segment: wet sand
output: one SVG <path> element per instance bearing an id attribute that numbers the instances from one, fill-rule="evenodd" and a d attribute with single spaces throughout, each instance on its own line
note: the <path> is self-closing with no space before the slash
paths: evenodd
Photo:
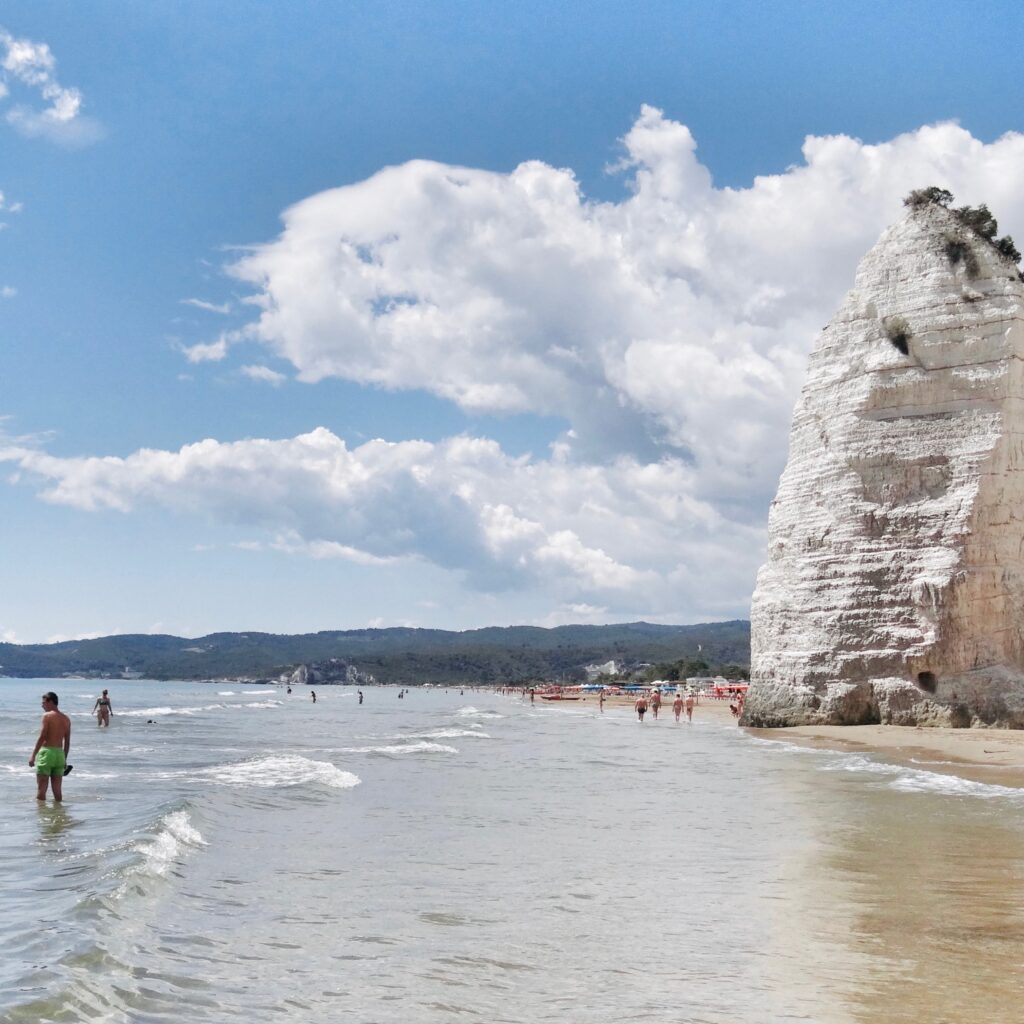
<path id="1" fill-rule="evenodd" d="M 876 725 L 854 726 L 835 726 L 821 725 L 770 729 L 748 729 L 749 734 L 765 739 L 781 740 L 811 747 L 868 752 L 877 754 L 888 760 L 974 780 L 1024 788 L 1024 731 L 995 729 L 949 729 Z"/>

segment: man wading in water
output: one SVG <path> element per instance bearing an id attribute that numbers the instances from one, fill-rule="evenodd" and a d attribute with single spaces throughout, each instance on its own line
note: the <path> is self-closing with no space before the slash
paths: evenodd
<path id="1" fill-rule="evenodd" d="M 55 802 L 62 802 L 62 778 L 72 767 L 65 764 L 70 745 L 71 722 L 69 717 L 58 710 L 58 695 L 51 691 L 42 696 L 43 717 L 40 734 L 28 763 L 30 767 L 36 767 L 38 788 L 37 800 L 45 801 L 48 787 L 51 783 Z"/>

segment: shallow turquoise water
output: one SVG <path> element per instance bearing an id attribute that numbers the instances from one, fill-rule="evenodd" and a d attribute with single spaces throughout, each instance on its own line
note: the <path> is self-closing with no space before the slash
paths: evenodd
<path id="1" fill-rule="evenodd" d="M 697 715 L 692 727 L 664 718 L 640 726 L 624 711 L 536 706 L 490 693 L 369 688 L 360 707 L 352 690 L 324 686 L 314 707 L 306 692 L 230 684 L 112 683 L 115 714 L 110 730 L 98 731 L 88 713 L 99 690 L 91 681 L 5 681 L 0 740 L 0 871 L 4 880 L 0 948 L 0 1021 L 25 1021 L 573 1022 L 648 1021 L 697 1022 L 1015 1020 L 1024 945 L 1024 800 L 1018 792 L 852 755 L 802 750 L 758 740 Z M 75 723 L 65 806 L 37 807 L 28 759 L 38 726 L 38 693 L 53 687 Z"/>

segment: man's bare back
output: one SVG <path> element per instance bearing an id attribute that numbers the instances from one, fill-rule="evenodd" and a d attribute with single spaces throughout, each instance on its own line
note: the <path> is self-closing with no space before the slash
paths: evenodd
<path id="1" fill-rule="evenodd" d="M 40 746 L 64 748 L 66 739 L 70 740 L 71 719 L 57 708 L 46 712 L 42 717 L 42 726 L 40 736 Z"/>

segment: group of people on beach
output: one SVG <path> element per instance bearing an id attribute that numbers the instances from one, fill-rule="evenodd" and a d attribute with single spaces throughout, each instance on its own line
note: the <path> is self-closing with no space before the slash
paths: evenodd
<path id="1" fill-rule="evenodd" d="M 662 702 L 661 693 L 657 687 L 653 687 L 649 695 L 641 693 L 634 703 L 634 708 L 638 716 L 638 720 L 642 723 L 648 710 L 650 710 L 653 718 L 658 719 Z M 688 722 L 692 722 L 693 711 L 696 704 L 696 699 L 693 693 L 682 694 L 677 691 L 671 704 L 675 720 L 677 724 L 681 719 L 681 715 L 685 711 Z"/>

